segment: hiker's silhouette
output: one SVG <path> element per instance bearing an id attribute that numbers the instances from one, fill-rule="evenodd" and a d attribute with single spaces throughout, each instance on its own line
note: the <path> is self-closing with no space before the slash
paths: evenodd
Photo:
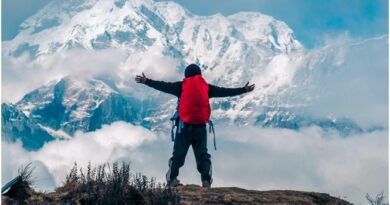
<path id="1" fill-rule="evenodd" d="M 255 84 L 246 83 L 243 87 L 235 88 L 228 88 L 220 87 L 206 83 L 201 74 L 201 70 L 196 64 L 191 64 L 185 68 L 185 77 L 183 81 L 172 82 L 156 81 L 146 77 L 144 73 L 135 77 L 136 83 L 141 83 L 158 90 L 178 97 L 178 114 L 176 115 L 175 122 L 177 127 L 176 132 L 176 136 L 174 139 L 173 156 L 169 159 L 169 169 L 166 175 L 168 186 L 176 186 L 180 184 L 176 177 L 179 175 L 179 170 L 184 164 L 186 155 L 190 145 L 192 145 L 197 165 L 197 170 L 201 173 L 202 187 L 210 187 L 212 183 L 212 169 L 210 157 L 207 148 L 207 134 L 206 125 L 209 121 L 210 113 L 210 107 L 208 99 L 214 97 L 225 97 L 238 95 L 255 90 Z"/>

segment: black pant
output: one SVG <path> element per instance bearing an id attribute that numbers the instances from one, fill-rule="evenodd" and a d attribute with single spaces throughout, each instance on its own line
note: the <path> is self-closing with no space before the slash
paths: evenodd
<path id="1" fill-rule="evenodd" d="M 169 161 L 169 169 L 166 175 L 168 181 L 174 179 L 178 176 L 180 167 L 184 165 L 186 155 L 188 151 L 190 145 L 192 145 L 197 165 L 197 170 L 201 173 L 201 177 L 202 181 L 208 180 L 206 181 L 212 182 L 212 172 L 210 156 L 207 149 L 207 134 L 206 125 L 191 125 L 185 124 L 181 131 L 176 133 L 176 137 L 174 142 L 173 155 Z"/>

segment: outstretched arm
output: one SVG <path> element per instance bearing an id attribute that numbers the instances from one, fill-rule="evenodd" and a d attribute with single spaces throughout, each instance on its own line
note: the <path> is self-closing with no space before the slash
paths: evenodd
<path id="1" fill-rule="evenodd" d="M 238 88 L 229 88 L 219 87 L 214 85 L 210 85 L 209 83 L 209 98 L 216 97 L 226 97 L 239 95 L 244 93 L 253 91 L 255 87 L 255 84 L 249 85 L 249 82 L 247 82 L 244 87 Z"/>
<path id="2" fill-rule="evenodd" d="M 146 78 L 146 77 L 143 72 L 141 77 L 141 75 L 137 75 L 135 78 L 135 79 L 137 83 L 141 83 L 158 90 L 166 93 L 174 95 L 177 97 L 179 97 L 181 92 L 181 83 L 183 82 L 171 82 L 157 81 L 150 79 Z"/>

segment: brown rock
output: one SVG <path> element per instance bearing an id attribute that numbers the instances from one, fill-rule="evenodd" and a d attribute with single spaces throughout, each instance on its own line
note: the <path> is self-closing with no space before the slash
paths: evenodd
<path id="1" fill-rule="evenodd" d="M 333 197 L 328 194 L 313 192 L 308 192 L 285 190 L 261 191 L 249 190 L 233 187 L 203 188 L 197 185 L 184 185 L 176 188 L 177 192 L 180 197 L 180 204 L 187 205 L 203 204 L 224 205 L 249 204 L 253 205 L 260 204 L 285 205 L 350 205 L 351 203 L 335 197 Z"/>

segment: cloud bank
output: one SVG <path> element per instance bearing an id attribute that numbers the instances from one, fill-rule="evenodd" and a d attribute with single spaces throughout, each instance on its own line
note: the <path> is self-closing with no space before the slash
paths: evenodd
<path id="1" fill-rule="evenodd" d="M 310 127 L 296 131 L 285 129 L 263 128 L 248 126 L 240 127 L 216 125 L 218 151 L 211 150 L 213 164 L 214 186 L 237 186 L 250 189 L 266 190 L 275 189 L 286 189 L 323 192 L 344 198 L 355 203 L 365 203 L 365 193 L 375 194 L 383 191 L 388 192 L 388 131 L 379 131 L 352 136 L 345 138 L 334 133 L 326 132 L 317 127 Z M 49 142 L 41 149 L 35 152 L 24 151 L 19 141 L 13 144 L 3 143 L 2 148 L 3 159 L 15 159 L 13 160 L 2 160 L 2 180 L 5 181 L 16 175 L 15 171 L 22 164 L 33 162 L 37 168 L 34 175 L 37 180 L 37 187 L 46 190 L 59 185 L 64 181 L 65 174 L 69 171 L 75 161 L 81 166 L 86 166 L 90 160 L 93 165 L 109 162 L 120 161 L 131 161 L 133 172 L 141 172 L 151 177 L 156 177 L 159 181 L 164 182 L 168 159 L 171 155 L 172 147 L 168 133 L 154 133 L 144 128 L 121 122 L 116 122 L 95 132 L 87 133 L 78 132 L 73 139 Z M 184 183 L 200 184 L 200 177 L 196 169 L 193 153 L 190 149 L 185 165 L 180 171 L 180 180 Z M 212 143 L 211 136 L 208 144 Z"/>
<path id="2" fill-rule="evenodd" d="M 303 113 L 319 118 L 323 117 L 342 118 L 347 118 L 355 122 L 364 128 L 375 126 L 388 127 L 388 36 L 382 36 L 362 41 L 354 41 L 347 33 L 339 36 L 334 36 L 327 41 L 327 46 L 320 49 L 311 50 L 307 53 L 305 61 L 301 68 L 297 70 L 292 83 L 292 88 L 280 101 L 287 104 L 304 105 Z"/>
<path id="3" fill-rule="evenodd" d="M 217 153 L 216 168 L 220 174 L 216 180 L 227 186 L 234 186 L 241 185 L 247 187 L 266 190 L 271 189 L 288 189 L 326 192 L 335 196 L 346 197 L 346 199 L 355 203 L 364 203 L 364 193 L 374 194 L 383 191 L 388 194 L 388 155 L 388 131 L 380 131 L 352 136 L 345 138 L 333 133 L 326 132 L 317 127 L 304 128 L 299 131 L 284 129 L 264 129 L 252 127 L 246 127 L 234 132 L 232 128 L 221 127 L 218 135 L 226 137 L 227 141 L 219 147 L 227 147 L 231 149 L 226 153 Z"/>
<path id="4" fill-rule="evenodd" d="M 25 53 L 16 59 L 3 53 L 2 68 L 2 101 L 14 103 L 21 99 L 27 93 L 53 80 L 58 80 L 68 75 L 80 77 L 98 77 L 108 78 L 114 81 L 117 87 L 125 93 L 151 93 L 151 91 L 146 89 L 141 86 L 135 86 L 134 77 L 143 72 L 149 77 L 156 78 L 163 80 L 178 80 L 182 78 L 182 74 L 180 74 L 178 69 L 180 64 L 178 60 L 168 56 L 163 56 L 162 46 L 155 45 L 148 50 L 140 53 L 129 55 L 125 50 L 114 48 L 99 50 L 80 49 L 64 50 L 53 55 L 41 56 L 32 62 L 29 54 Z"/>
<path id="5" fill-rule="evenodd" d="M 74 138 L 67 140 L 57 140 L 46 143 L 40 150 L 32 152 L 28 152 L 22 148 L 20 140 L 12 144 L 2 141 L 2 181 L 9 180 L 17 175 L 16 171 L 21 165 L 25 165 L 32 162 L 37 168 L 34 174 L 37 178 L 37 186 L 42 189 L 54 188 L 53 185 L 59 186 L 64 180 L 65 175 L 76 162 L 82 166 L 86 166 L 90 161 L 93 165 L 102 164 L 108 162 L 113 162 L 120 159 L 127 160 L 138 158 L 136 148 L 141 145 L 156 140 L 157 136 L 152 132 L 140 126 L 135 126 L 124 122 L 118 121 L 109 125 L 105 125 L 100 129 L 96 131 L 87 133 L 76 132 Z"/>

